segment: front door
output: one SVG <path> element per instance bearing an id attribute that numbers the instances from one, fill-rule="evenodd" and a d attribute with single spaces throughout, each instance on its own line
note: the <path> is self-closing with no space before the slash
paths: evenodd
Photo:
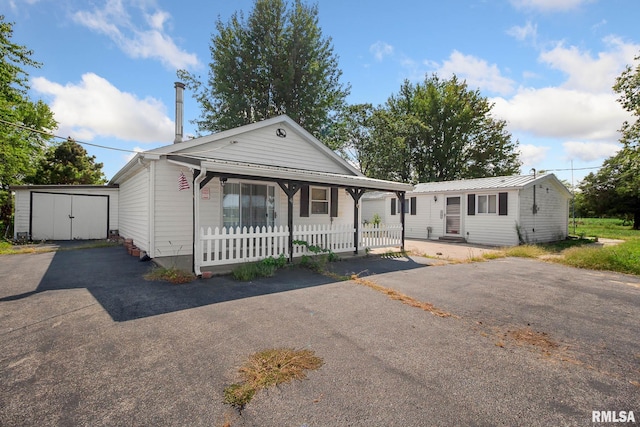
<path id="1" fill-rule="evenodd" d="M 453 235 L 457 236 L 461 234 L 461 196 L 455 196 L 446 198 L 445 219 L 445 235 Z"/>

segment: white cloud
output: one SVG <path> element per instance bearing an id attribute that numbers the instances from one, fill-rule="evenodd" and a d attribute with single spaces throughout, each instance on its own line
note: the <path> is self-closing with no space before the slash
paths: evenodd
<path id="1" fill-rule="evenodd" d="M 137 153 L 143 152 L 146 151 L 142 148 L 137 146 L 133 148 L 133 152 L 123 156 L 123 158 L 125 162 L 125 164 L 127 163 L 135 157 Z"/>
<path id="2" fill-rule="evenodd" d="M 377 61 L 382 61 L 386 55 L 387 56 L 392 55 L 394 51 L 393 46 L 381 41 L 377 41 L 377 42 L 371 45 L 369 49 L 372 54 Z"/>
<path id="3" fill-rule="evenodd" d="M 569 141 L 562 144 L 569 159 L 576 159 L 588 162 L 610 157 L 616 154 L 620 150 L 621 145 L 617 143 L 605 142 L 587 142 Z"/>
<path id="4" fill-rule="evenodd" d="M 523 131 L 539 137 L 554 138 L 571 141 L 610 142 L 619 140 L 618 130 L 624 121 L 632 118 L 617 101 L 617 96 L 611 88 L 616 78 L 628 63 L 632 63 L 634 56 L 640 49 L 640 45 L 625 43 L 617 37 L 609 36 L 604 41 L 608 49 L 600 53 L 595 57 L 587 51 L 583 51 L 574 46 L 566 47 L 561 43 L 552 49 L 541 53 L 540 60 L 545 64 L 566 74 L 566 80 L 556 87 L 532 88 L 521 87 L 512 98 L 494 98 L 495 105 L 493 111 L 497 117 L 507 120 L 510 132 Z"/>
<path id="5" fill-rule="evenodd" d="M 97 137 L 112 137 L 128 141 L 151 142 L 171 142 L 173 138 L 174 124 L 167 115 L 165 105 L 153 98 L 139 99 L 133 94 L 122 92 L 105 79 L 93 73 L 83 74 L 81 83 L 63 85 L 50 81 L 43 77 L 33 78 L 32 89 L 52 99 L 49 104 L 59 124 L 58 134 L 64 136 L 68 135 L 80 140 L 90 141 Z"/>
<path id="6" fill-rule="evenodd" d="M 494 116 L 506 120 L 510 131 L 524 131 L 536 136 L 566 139 L 608 140 L 617 140 L 619 136 L 617 132 L 624 120 L 628 119 L 630 115 L 616 102 L 616 96 L 612 93 L 605 93 L 595 94 L 553 87 L 538 89 L 520 89 L 516 95 L 509 99 L 497 98 L 491 99 L 495 104 L 493 110 Z"/>
<path id="7" fill-rule="evenodd" d="M 594 1 L 592 0 L 511 0 L 511 3 L 518 8 L 539 10 L 547 12 L 564 11 L 575 9 L 582 5 Z"/>
<path id="8" fill-rule="evenodd" d="M 484 91 L 501 94 L 506 94 L 513 91 L 514 81 L 503 76 L 495 63 L 490 65 L 487 61 L 471 55 L 465 55 L 456 50 L 454 50 L 449 57 L 436 71 L 441 77 L 447 77 L 454 74 L 460 78 L 465 80 L 471 89 L 479 88 Z"/>
<path id="9" fill-rule="evenodd" d="M 150 28 L 141 28 L 137 27 L 123 5 L 122 0 L 107 0 L 103 9 L 96 9 L 92 11 L 78 11 L 73 16 L 73 20 L 77 23 L 95 31 L 107 35 L 124 53 L 133 58 L 150 58 L 159 60 L 168 68 L 190 68 L 198 66 L 199 62 L 196 55 L 180 49 L 164 29 L 165 23 L 172 17 L 167 12 L 160 10 L 148 14 L 143 8 L 142 12 L 146 24 Z"/>
<path id="10" fill-rule="evenodd" d="M 541 53 L 539 59 L 553 69 L 564 72 L 568 77 L 563 86 L 567 88 L 592 92 L 610 92 L 615 80 L 627 64 L 631 64 L 640 49 L 640 44 L 626 43 L 617 37 L 609 36 L 603 40 L 608 49 L 599 53 L 594 58 L 589 51 L 582 51 L 576 46 L 565 47 L 564 43 L 559 43 L 552 49 Z"/>
<path id="11" fill-rule="evenodd" d="M 530 39 L 535 43 L 537 39 L 537 25 L 532 24 L 529 20 L 524 26 L 514 26 L 507 30 L 507 34 L 511 36 L 520 41 L 524 41 Z"/>
<path id="12" fill-rule="evenodd" d="M 546 157 L 550 147 L 531 145 L 533 144 L 520 144 L 519 147 L 520 154 L 520 158 L 523 164 L 522 167 L 523 170 L 527 169 L 530 167 L 534 167 L 542 162 Z"/>

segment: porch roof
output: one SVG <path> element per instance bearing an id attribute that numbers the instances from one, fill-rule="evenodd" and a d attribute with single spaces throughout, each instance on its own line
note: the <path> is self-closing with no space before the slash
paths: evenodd
<path id="1" fill-rule="evenodd" d="M 345 187 L 362 188 L 368 190 L 393 191 L 412 191 L 413 185 L 370 178 L 358 175 L 348 175 L 289 168 L 238 162 L 209 159 L 199 159 L 194 157 L 176 156 L 168 156 L 169 161 L 194 168 L 204 168 L 208 171 L 219 176 L 257 179 L 273 181 L 289 181 L 321 185 L 331 185 Z"/>

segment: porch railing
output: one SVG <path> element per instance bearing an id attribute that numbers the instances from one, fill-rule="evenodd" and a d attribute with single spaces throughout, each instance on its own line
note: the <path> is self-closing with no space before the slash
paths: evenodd
<path id="1" fill-rule="evenodd" d="M 289 229 L 285 226 L 278 227 L 230 227 L 200 228 L 200 237 L 198 259 L 200 267 L 257 261 L 270 257 L 289 256 L 288 240 L 289 236 Z M 335 253 L 351 252 L 355 250 L 354 241 L 354 225 L 345 225 L 295 225 L 293 231 L 294 241 L 304 241 L 308 245 L 330 250 Z M 369 225 L 360 226 L 359 249 L 382 247 L 399 246 L 401 239 L 401 225 Z M 293 244 L 293 256 L 300 256 L 311 253 L 307 246 Z"/>

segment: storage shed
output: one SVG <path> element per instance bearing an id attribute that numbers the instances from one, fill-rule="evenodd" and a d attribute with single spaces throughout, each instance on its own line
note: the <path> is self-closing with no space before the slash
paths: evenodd
<path id="1" fill-rule="evenodd" d="M 82 185 L 28 185 L 24 186 L 13 186 L 9 189 L 15 193 L 15 202 L 14 239 L 49 240 L 106 239 L 110 234 L 117 234 L 118 222 L 118 186 Z"/>

